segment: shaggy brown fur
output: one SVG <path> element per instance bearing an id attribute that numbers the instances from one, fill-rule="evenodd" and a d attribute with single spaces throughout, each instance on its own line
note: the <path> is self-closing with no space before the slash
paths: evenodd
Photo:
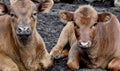
<path id="1" fill-rule="evenodd" d="M 47 51 L 44 43 L 41 37 L 38 33 L 36 29 L 37 15 L 36 13 L 41 11 L 42 7 L 39 9 L 38 8 L 32 1 L 28 0 L 18 0 L 20 1 L 16 1 L 10 8 L 9 13 L 5 12 L 8 14 L 0 16 L 0 70 L 3 71 L 34 71 L 39 68 L 40 69 L 45 69 L 52 65 L 53 61 L 52 63 L 51 57 Z M 26 25 L 31 29 L 27 31 L 31 31 L 31 34 L 27 38 L 22 40 L 16 33 L 18 31 L 20 31 L 16 29 L 18 28 L 21 23 L 22 28 L 23 27 L 27 26 Z M 3 9 L 4 4 L 0 4 L 0 5 Z M 48 9 L 47 5 L 46 8 L 44 6 L 44 10 Z M 51 2 L 49 3 L 52 5 L 53 2 Z M 44 4 L 45 3 L 41 4 L 44 5 Z M 48 2 L 47 4 L 49 4 Z"/>
<path id="2" fill-rule="evenodd" d="M 80 6 L 75 12 L 72 12 L 64 11 L 60 13 L 60 17 L 64 20 L 68 21 L 67 22 L 66 26 L 64 27 L 61 33 L 57 43 L 50 53 L 52 57 L 56 58 L 60 58 L 65 56 L 67 56 L 63 54 L 65 47 L 66 44 L 69 43 L 71 48 L 70 48 L 68 56 L 68 60 L 67 64 L 70 69 L 79 69 L 80 64 L 79 66 L 80 61 L 83 61 L 88 68 L 107 68 L 113 71 L 117 71 L 120 70 L 119 63 L 120 65 L 120 43 L 119 45 L 120 39 L 120 25 L 118 20 L 115 15 L 114 15 L 111 13 L 98 13 L 94 8 L 89 5 L 82 5 L 84 6 Z"/>

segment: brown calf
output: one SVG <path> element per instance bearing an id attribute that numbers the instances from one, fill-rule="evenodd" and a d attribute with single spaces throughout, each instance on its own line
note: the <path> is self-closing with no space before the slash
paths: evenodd
<path id="1" fill-rule="evenodd" d="M 113 71 L 117 71 L 120 70 L 120 66 L 119 68 L 120 62 L 120 26 L 119 22 L 115 15 L 114 15 L 111 13 L 105 12 L 107 13 L 98 13 L 92 6 L 88 5 L 82 5 L 84 6 L 80 6 L 75 12 L 71 12 L 65 11 L 61 12 L 60 15 L 62 19 L 67 21 L 67 25 L 63 28 L 63 31 L 62 31 L 57 43 L 53 48 L 50 54 L 55 58 L 58 58 L 66 56 L 68 51 L 66 52 L 65 46 L 68 42 L 69 43 L 71 47 L 69 51 L 68 57 L 68 61 L 67 64 L 70 69 L 79 69 L 80 64 L 79 66 L 80 61 L 83 61 L 88 68 L 107 68 Z"/>
<path id="2" fill-rule="evenodd" d="M 52 65 L 52 62 L 51 57 L 47 51 L 44 43 L 41 37 L 38 33 L 36 29 L 37 16 L 38 12 L 42 12 L 46 11 L 52 7 L 53 3 L 53 1 L 51 0 L 39 3 L 40 2 L 36 2 L 37 4 L 34 3 L 30 0 L 19 0 L 17 1 L 9 7 L 1 3 L 0 4 L 0 8 L 1 12 L 3 12 L 2 14 L 0 13 L 3 16 L 0 16 L 0 70 L 3 71 L 34 71 L 39 68 L 40 69 L 45 69 Z M 4 14 L 6 15 L 3 15 Z"/>

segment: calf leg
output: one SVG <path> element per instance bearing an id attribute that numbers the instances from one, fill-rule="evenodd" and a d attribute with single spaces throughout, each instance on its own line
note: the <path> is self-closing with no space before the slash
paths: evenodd
<path id="1" fill-rule="evenodd" d="M 0 71 L 19 71 L 19 70 L 17 66 L 12 60 L 12 59 L 6 56 L 7 55 L 0 54 Z"/>
<path id="2" fill-rule="evenodd" d="M 79 69 L 80 58 L 80 54 L 79 49 L 75 43 L 71 48 L 69 52 L 67 66 L 71 69 Z"/>
<path id="3" fill-rule="evenodd" d="M 68 50 L 67 48 L 63 50 L 61 54 L 62 59 L 63 57 L 67 57 L 69 52 L 69 48 Z"/>
<path id="4" fill-rule="evenodd" d="M 37 55 L 36 53 L 36 60 L 35 58 L 36 63 L 40 62 L 38 68 L 39 69 L 46 69 L 51 66 L 53 65 L 53 61 L 51 57 L 46 48 L 45 44 L 42 39 L 41 36 L 39 42 L 37 49 L 36 50 Z"/>
<path id="5" fill-rule="evenodd" d="M 108 65 L 108 69 L 111 71 L 120 71 L 120 57 L 117 57 L 113 59 Z"/>
<path id="6" fill-rule="evenodd" d="M 47 53 L 45 54 L 44 55 L 40 61 L 40 65 L 41 69 L 46 69 L 51 66 L 53 65 L 53 60 L 52 60 L 50 55 Z"/>
<path id="7" fill-rule="evenodd" d="M 67 48 L 65 49 L 63 49 L 62 52 L 55 56 L 54 59 L 58 59 L 67 57 L 69 52 L 69 49 Z"/>
<path id="8" fill-rule="evenodd" d="M 58 40 L 57 45 L 56 43 L 55 48 L 54 46 L 50 53 L 51 56 L 56 59 L 62 58 L 62 54 L 61 54 L 63 50 L 63 54 L 67 51 L 65 50 L 64 52 L 63 49 L 64 49 L 67 44 L 69 40 L 69 35 L 70 37 L 69 33 L 71 28 L 70 26 L 72 25 L 68 24 L 63 28 L 63 29 Z M 72 33 L 71 32 L 71 34 L 72 34 Z M 64 56 L 65 55 L 63 55 L 63 56 Z"/>

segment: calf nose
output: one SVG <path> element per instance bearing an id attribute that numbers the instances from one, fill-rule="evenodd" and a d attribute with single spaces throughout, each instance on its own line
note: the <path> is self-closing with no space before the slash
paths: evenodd
<path id="1" fill-rule="evenodd" d="M 80 45 L 83 47 L 88 47 L 89 46 L 89 42 L 80 42 Z"/>
<path id="2" fill-rule="evenodd" d="M 18 27 L 17 30 L 17 34 L 24 35 L 29 35 L 31 31 L 29 27 Z"/>
<path id="3" fill-rule="evenodd" d="M 88 45 L 88 42 L 81 42 L 81 45 L 85 46 Z"/>

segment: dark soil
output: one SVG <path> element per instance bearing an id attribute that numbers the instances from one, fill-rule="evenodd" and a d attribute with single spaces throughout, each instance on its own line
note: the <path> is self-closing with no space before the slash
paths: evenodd
<path id="1" fill-rule="evenodd" d="M 60 3 L 54 4 L 53 8 L 50 11 L 50 12 L 42 14 L 39 14 L 38 17 L 37 29 L 40 34 L 43 38 L 44 40 L 48 51 L 50 52 L 50 51 L 54 45 L 55 45 L 57 41 L 59 36 L 62 29 L 65 25 L 65 23 L 61 22 L 59 16 L 59 12 L 60 10 L 75 11 L 75 8 L 76 10 L 79 6 L 80 5 L 84 3 L 78 3 L 76 2 L 72 4 Z M 71 70 L 67 68 L 66 64 L 67 58 L 64 59 L 56 60 L 54 66 L 46 70 L 41 70 L 44 71 L 105 71 L 107 70 L 99 69 L 92 69 L 84 68 L 77 70 Z M 118 7 L 111 7 L 100 4 L 93 4 L 91 5 L 95 5 L 94 6 L 98 12 L 111 12 L 117 16 L 120 21 L 120 8 Z M 39 69 L 38 71 L 40 71 Z"/>

